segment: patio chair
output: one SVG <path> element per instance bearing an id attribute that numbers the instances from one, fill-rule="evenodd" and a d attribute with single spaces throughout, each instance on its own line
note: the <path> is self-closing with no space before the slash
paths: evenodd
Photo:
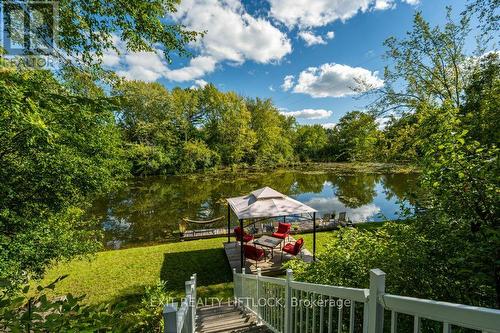
<path id="1" fill-rule="evenodd" d="M 276 232 L 272 233 L 272 237 L 283 239 L 285 239 L 290 236 L 289 235 L 291 227 L 291 224 L 289 223 L 284 223 L 280 222 L 278 226 L 278 228 Z"/>
<path id="2" fill-rule="evenodd" d="M 235 238 L 236 236 L 236 242 L 241 242 L 239 241 L 243 240 L 243 243 L 247 243 L 253 240 L 254 238 L 254 236 L 248 234 L 238 226 L 234 228 Z"/>
<path id="3" fill-rule="evenodd" d="M 251 245 L 244 245 L 244 254 L 245 258 L 250 259 L 255 261 L 255 265 L 257 269 L 258 266 L 258 262 L 264 258 L 265 258 L 265 254 L 264 250 Z"/>
<path id="4" fill-rule="evenodd" d="M 331 216 L 331 215 L 327 213 L 326 215 L 325 213 L 321 219 L 321 223 L 322 225 L 326 225 L 330 222 Z"/>
<path id="5" fill-rule="evenodd" d="M 337 221 L 342 227 L 345 227 L 347 224 L 347 217 L 346 212 L 340 212 L 339 215 L 339 217 Z"/>
<path id="6" fill-rule="evenodd" d="M 300 253 L 302 259 L 302 249 L 304 242 L 303 238 L 299 238 L 295 243 L 287 243 L 283 248 L 281 254 L 281 261 L 283 258 L 283 252 L 285 252 L 294 256 L 296 256 Z"/>

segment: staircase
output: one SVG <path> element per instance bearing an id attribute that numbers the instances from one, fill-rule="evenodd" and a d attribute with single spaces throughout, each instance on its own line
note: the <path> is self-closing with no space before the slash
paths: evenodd
<path id="1" fill-rule="evenodd" d="M 197 308 L 196 331 L 198 333 L 246 333 L 265 333 L 272 332 L 265 326 L 257 325 L 257 320 L 254 315 L 245 313 L 239 309 L 231 305 L 225 304 L 218 306 L 207 306 Z"/>

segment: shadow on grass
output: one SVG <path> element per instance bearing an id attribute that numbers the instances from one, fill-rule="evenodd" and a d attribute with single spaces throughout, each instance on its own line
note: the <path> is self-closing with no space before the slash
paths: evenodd
<path id="1" fill-rule="evenodd" d="M 166 286 L 168 290 L 175 291 L 184 291 L 185 281 L 189 280 L 190 276 L 195 273 L 197 274 L 197 286 L 208 286 L 232 282 L 232 274 L 223 248 L 215 248 L 209 249 L 170 253 L 165 253 L 161 269 L 160 276 L 161 280 L 166 281 Z"/>

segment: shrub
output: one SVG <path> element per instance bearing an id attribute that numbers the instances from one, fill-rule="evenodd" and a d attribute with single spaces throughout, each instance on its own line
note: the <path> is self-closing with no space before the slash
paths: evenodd
<path id="1" fill-rule="evenodd" d="M 309 265 L 298 260 L 288 262 L 288 267 L 293 269 L 296 280 L 308 282 L 364 288 L 369 287 L 369 269 L 379 268 L 386 272 L 386 289 L 389 293 L 482 306 L 494 306 L 495 302 L 494 275 L 494 259 L 486 254 L 491 253 L 494 243 L 484 242 L 484 236 L 470 233 L 466 224 L 450 220 L 445 216 L 432 212 L 428 212 L 410 223 L 389 222 L 376 231 L 359 231 L 355 229 L 341 229 L 332 242 L 328 244 L 326 250 L 317 256 L 317 261 Z"/>
<path id="2" fill-rule="evenodd" d="M 33 291 L 28 284 L 20 292 L 12 293 L 5 290 L 0 290 L 0 331 L 5 332 L 80 332 L 109 331 L 113 328 L 111 308 L 107 306 L 103 305 L 96 307 L 82 304 L 84 295 L 76 297 L 70 293 L 61 297 L 55 297 L 49 298 L 48 293 L 55 288 L 57 282 L 67 277 L 63 275 L 50 284 L 44 287 L 39 285 Z M 113 311 L 120 311 L 120 306 L 116 306 Z"/>

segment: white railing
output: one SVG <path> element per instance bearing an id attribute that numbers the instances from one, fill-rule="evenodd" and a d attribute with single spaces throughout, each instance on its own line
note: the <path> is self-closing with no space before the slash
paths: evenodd
<path id="1" fill-rule="evenodd" d="M 196 326 L 196 305 L 197 301 L 196 290 L 196 274 L 193 274 L 189 280 L 185 282 L 185 297 L 182 301 L 179 308 L 177 307 L 177 303 L 166 304 L 163 311 L 164 325 L 164 333 L 194 333 Z"/>
<path id="2" fill-rule="evenodd" d="M 390 313 L 390 333 L 412 331 L 416 333 L 430 331 L 422 326 L 422 319 L 433 321 L 427 325 L 435 330 L 437 326 L 444 333 L 450 333 L 455 326 L 491 333 L 500 331 L 500 310 L 392 295 L 385 293 L 385 273 L 378 269 L 370 270 L 370 289 L 349 288 L 300 282 L 294 281 L 291 269 L 287 271 L 286 279 L 261 276 L 259 268 L 257 275 L 233 272 L 234 286 L 234 295 L 238 306 L 255 314 L 260 322 L 276 333 L 322 333 L 345 332 L 382 333 L 384 329 L 384 315 Z M 408 325 L 409 316 L 413 316 L 412 322 Z M 404 314 L 406 318 L 398 318 L 398 314 Z"/>

